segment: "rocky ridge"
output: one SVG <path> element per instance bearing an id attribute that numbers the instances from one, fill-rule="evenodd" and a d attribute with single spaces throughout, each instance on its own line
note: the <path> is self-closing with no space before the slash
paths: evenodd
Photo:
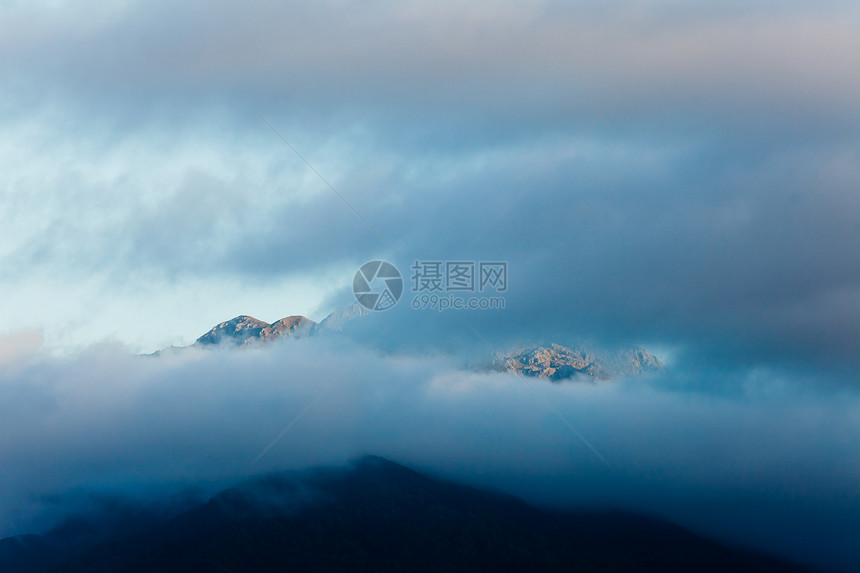
<path id="1" fill-rule="evenodd" d="M 608 380 L 620 376 L 632 376 L 644 373 L 655 373 L 664 369 L 663 363 L 656 357 L 641 347 L 631 346 L 610 354 L 598 352 L 586 347 L 569 348 L 559 344 L 553 343 L 548 345 L 517 349 L 496 359 L 494 363 L 495 369 L 533 377 L 545 378 L 555 382 L 572 379 Z"/>
<path id="2" fill-rule="evenodd" d="M 311 335 L 319 328 L 319 324 L 303 316 L 297 315 L 284 318 L 270 324 L 247 315 L 240 315 L 228 321 L 222 322 L 197 339 L 195 345 L 212 345 L 226 343 L 238 346 L 245 346 L 275 340 L 283 337 L 297 339 L 306 337 Z"/>
<path id="3" fill-rule="evenodd" d="M 657 373 L 665 368 L 660 360 L 643 348 L 636 346 L 628 346 L 613 352 L 601 352 L 584 345 L 571 348 L 555 343 L 545 345 L 519 348 L 495 359 L 489 366 L 491 370 L 506 371 L 521 375 L 547 379 L 552 382 L 571 381 L 601 381 L 647 373 Z M 268 323 L 247 315 L 241 315 L 217 325 L 196 340 L 195 346 L 229 345 L 239 347 L 246 347 L 281 339 L 300 339 L 326 332 L 341 332 L 348 322 L 367 315 L 371 312 L 356 304 L 336 310 L 318 323 L 301 315 L 290 316 L 272 323 Z"/>

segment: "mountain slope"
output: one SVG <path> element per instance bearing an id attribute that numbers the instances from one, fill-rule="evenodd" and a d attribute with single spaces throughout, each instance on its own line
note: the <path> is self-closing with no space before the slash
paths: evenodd
<path id="1" fill-rule="evenodd" d="M 555 513 L 534 508 L 515 498 L 433 479 L 381 458 L 367 457 L 345 470 L 322 470 L 301 474 L 275 474 L 245 482 L 178 516 L 141 532 L 119 535 L 50 570 L 59 573 L 101 572 L 260 571 L 617 571 L 647 572 L 700 571 L 799 572 L 803 569 L 768 558 L 728 549 L 663 521 L 619 513 Z M 6 571 L 43 571 L 19 568 Z"/>

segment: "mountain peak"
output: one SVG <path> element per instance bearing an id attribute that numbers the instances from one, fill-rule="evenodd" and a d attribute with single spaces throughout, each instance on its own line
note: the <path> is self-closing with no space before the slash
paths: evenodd
<path id="1" fill-rule="evenodd" d="M 195 344 L 199 346 L 215 345 L 226 343 L 235 346 L 247 346 L 263 342 L 269 342 L 283 337 L 297 339 L 327 331 L 342 331 L 347 322 L 367 315 L 371 312 L 356 303 L 355 304 L 335 310 L 319 323 L 301 315 L 292 315 L 270 323 L 265 322 L 249 315 L 240 315 L 227 321 L 220 323 L 198 338 Z"/>
<path id="2" fill-rule="evenodd" d="M 209 345 L 225 343 L 230 343 L 237 346 L 254 344 L 263 341 L 270 341 L 284 336 L 292 338 L 301 338 L 311 333 L 316 326 L 315 322 L 303 316 L 297 315 L 284 318 L 270 324 L 247 315 L 241 315 L 219 324 L 197 339 L 196 344 L 201 345 Z"/>
<path id="3" fill-rule="evenodd" d="M 557 343 L 519 349 L 501 357 L 496 363 L 497 368 L 523 375 L 548 379 L 555 382 L 584 376 L 594 380 L 607 380 L 616 376 L 630 376 L 642 373 L 657 372 L 665 368 L 661 361 L 641 347 L 626 347 L 612 354 L 599 353 L 586 347 L 569 348 Z"/>
<path id="4" fill-rule="evenodd" d="M 492 368 L 532 377 L 545 378 L 553 382 L 572 380 L 604 381 L 617 377 L 634 376 L 639 374 L 660 372 L 665 367 L 660 360 L 643 348 L 636 346 L 626 346 L 611 352 L 598 351 L 587 346 L 579 345 L 572 348 L 556 343 L 544 345 L 521 347 L 496 359 Z M 299 339 L 329 331 L 340 332 L 348 322 L 367 315 L 371 312 L 356 303 L 334 311 L 319 323 L 300 315 L 291 315 L 270 324 L 248 315 L 241 315 L 217 325 L 198 339 L 195 344 L 200 346 L 226 344 L 233 346 L 250 346 L 282 338 Z"/>

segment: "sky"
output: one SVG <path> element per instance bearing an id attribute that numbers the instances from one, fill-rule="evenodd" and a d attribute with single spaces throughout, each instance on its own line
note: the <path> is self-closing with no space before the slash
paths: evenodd
<path id="1" fill-rule="evenodd" d="M 857 367 L 860 310 L 860 196 L 857 192 L 860 91 L 859 9 L 854 3 L 698 2 L 631 2 L 548 2 L 373 2 L 369 3 L 215 2 L 4 2 L 0 8 L 0 174 L 0 288 L 0 330 L 37 329 L 60 352 L 110 338 L 141 352 L 191 342 L 215 324 L 243 313 L 268 321 L 299 313 L 316 320 L 352 301 L 351 276 L 365 260 L 392 260 L 405 276 L 414 260 L 502 260 L 510 263 L 506 313 L 472 313 L 470 320 L 507 342 L 526 328 L 525 337 L 579 335 L 610 342 L 684 345 L 692 352 L 747 363 L 782 361 Z"/>
<path id="2" fill-rule="evenodd" d="M 541 387 L 566 414 L 593 421 L 587 432 L 621 469 L 610 481 L 632 492 L 625 500 L 598 492 L 598 469 L 580 477 L 604 503 L 651 509 L 645 499 L 662 500 L 685 524 L 723 533 L 732 513 L 703 525 L 679 510 L 686 495 L 711 512 L 706 492 L 721 491 L 735 504 L 759 495 L 746 542 L 781 552 L 795 548 L 812 561 L 830 554 L 840 567 L 860 563 L 837 532 L 856 533 L 860 354 L 860 7 L 856 2 L 478 1 L 265 2 L 0 1 L 0 393 L 4 393 L 3 443 L 3 508 L 19 525 L 48 523 L 24 500 L 112 482 L 128 493 L 178 481 L 228 480 L 248 473 L 239 461 L 277 436 L 284 413 L 268 411 L 267 404 L 311 399 L 305 390 L 337 370 L 327 342 L 310 343 L 305 356 L 282 350 L 237 357 L 217 354 L 139 362 L 135 355 L 190 343 L 218 323 L 244 313 L 269 322 L 298 313 L 317 321 L 354 301 L 353 276 L 367 260 L 390 260 L 404 276 L 407 290 L 395 308 L 373 314 L 345 338 L 342 352 L 383 377 L 402 372 L 415 419 L 428 392 L 464 390 L 459 400 L 426 403 L 433 424 L 475 410 L 475 437 L 457 450 L 453 429 L 409 455 L 422 436 L 404 416 L 381 417 L 381 429 L 318 454 L 297 457 L 307 463 L 341 461 L 359 453 L 388 454 L 449 476 L 498 485 L 537 500 L 542 486 L 561 495 L 577 463 L 552 461 L 557 449 L 582 446 L 538 400 L 531 418 L 513 410 L 518 380 L 500 375 L 477 379 L 454 366 L 473 356 L 525 344 L 590 342 L 601 347 L 642 344 L 670 366 L 670 373 L 637 389 L 626 383 L 604 389 Z M 509 280 L 502 310 L 413 310 L 409 268 L 417 261 L 506 261 Z M 260 389 L 235 416 L 236 436 L 206 434 L 248 382 L 237 378 L 250 360 L 266 379 L 296 366 L 295 382 Z M 226 439 L 232 446 L 210 465 L 192 456 L 194 472 L 177 477 L 185 453 L 165 453 L 164 472 L 140 469 L 161 443 L 186 440 L 211 453 Z M 150 434 L 157 402 L 181 404 L 191 395 L 203 400 L 194 423 L 166 424 L 176 435 Z M 345 377 L 368 393 L 354 402 L 357 421 L 392 408 L 387 390 L 367 389 L 368 377 Z M 785 511 L 829 533 L 818 538 L 786 527 L 767 541 L 763 532 Z M 310 426 L 314 444 L 345 421 L 320 414 Z M 522 437 L 468 468 L 463 460 L 514 435 Z M 549 442 L 528 476 L 522 458 L 547 435 Z M 647 455 L 619 437 L 625 432 L 651 439 Z M 511 413 L 514 426 L 495 424 L 494 406 Z M 717 461 L 691 452 L 729 449 L 740 448 Z M 124 448 L 143 454 L 109 464 Z M 616 421 L 615 410 L 651 414 Z M 116 444 L 100 443 L 107 428 L 116 428 Z M 69 456 L 50 463 L 51 447 Z M 58 481 L 32 481 L 46 471 Z M 711 424 L 697 432 L 697 414 Z"/>

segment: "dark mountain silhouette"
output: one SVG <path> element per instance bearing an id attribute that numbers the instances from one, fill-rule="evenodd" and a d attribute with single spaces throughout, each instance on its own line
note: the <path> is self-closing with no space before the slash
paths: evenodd
<path id="1" fill-rule="evenodd" d="M 378 457 L 366 457 L 346 469 L 315 470 L 298 474 L 273 474 L 247 481 L 171 518 L 157 519 L 150 513 L 112 525 L 114 533 L 94 532 L 91 526 L 75 533 L 69 531 L 0 541 L 0 569 L 6 573 L 154 572 L 395 571 L 472 571 L 785 572 L 798 572 L 806 570 L 778 560 L 721 546 L 664 521 L 622 513 L 555 512 L 534 508 L 516 498 L 434 479 Z"/>

